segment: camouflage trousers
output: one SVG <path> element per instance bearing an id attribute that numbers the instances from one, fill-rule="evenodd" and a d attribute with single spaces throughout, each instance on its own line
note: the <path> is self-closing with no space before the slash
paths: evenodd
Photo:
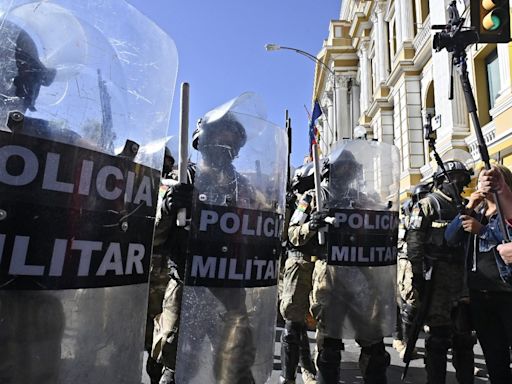
<path id="1" fill-rule="evenodd" d="M 418 299 L 418 292 L 413 289 L 412 282 L 413 277 L 412 266 L 411 262 L 405 257 L 399 255 L 397 262 L 397 297 L 398 305 L 400 306 L 404 303 L 415 305 Z"/>
<path id="2" fill-rule="evenodd" d="M 152 256 L 151 263 L 149 287 L 148 303 L 146 327 L 145 334 L 145 350 L 151 353 L 153 341 L 154 325 L 154 318 L 162 312 L 162 304 L 164 297 L 165 290 L 170 278 L 169 277 L 167 264 L 165 259 L 162 255 L 154 254 Z"/>
<path id="3" fill-rule="evenodd" d="M 177 273 L 171 273 L 171 277 L 165 289 L 162 305 L 162 312 L 154 317 L 154 326 L 153 339 L 151 353 L 152 358 L 166 367 L 175 370 L 177 349 L 178 335 L 183 287 L 182 281 L 178 278 Z"/>
<path id="4" fill-rule="evenodd" d="M 373 276 L 365 273 L 364 269 L 328 266 L 325 260 L 316 261 L 313 276 L 313 288 L 311 296 L 311 312 L 317 321 L 317 345 L 320 350 L 326 338 L 340 340 L 344 338 L 355 338 L 362 347 L 370 346 L 380 342 L 384 336 L 391 333 L 396 317 L 396 298 L 394 297 L 395 283 L 391 280 L 387 286 L 380 284 L 377 288 L 372 285 Z M 384 297 L 381 292 L 392 292 Z M 394 266 L 384 268 L 396 268 Z"/>
<path id="5" fill-rule="evenodd" d="M 293 322 L 304 322 L 309 309 L 309 296 L 312 290 L 312 278 L 315 262 L 312 262 L 310 256 L 288 256 L 284 267 L 282 292 L 281 293 L 280 312 L 284 319 Z"/>

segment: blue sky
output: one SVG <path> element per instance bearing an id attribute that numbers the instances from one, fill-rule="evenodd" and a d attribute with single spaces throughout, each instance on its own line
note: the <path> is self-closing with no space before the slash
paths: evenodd
<path id="1" fill-rule="evenodd" d="M 177 134 L 179 123 L 179 91 L 181 82 L 190 82 L 190 116 L 191 132 L 197 119 L 209 110 L 246 91 L 253 91 L 260 95 L 266 104 L 269 118 L 272 122 L 284 126 L 285 109 L 289 110 L 293 128 L 292 165 L 300 165 L 308 149 L 307 116 L 304 105 L 311 111 L 311 102 L 314 72 L 314 62 L 294 52 L 285 50 L 268 52 L 263 48 L 266 43 L 275 43 L 304 50 L 315 55 L 321 50 L 323 40 L 327 38 L 330 19 L 338 19 L 341 0 L 258 0 L 254 1 L 234 0 L 127 0 L 154 21 L 174 39 L 178 50 L 179 64 L 177 83 L 171 117 L 170 134 Z"/>

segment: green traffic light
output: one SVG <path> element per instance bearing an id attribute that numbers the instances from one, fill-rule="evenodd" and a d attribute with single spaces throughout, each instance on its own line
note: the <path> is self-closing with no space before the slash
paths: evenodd
<path id="1" fill-rule="evenodd" d="M 500 28 L 501 24 L 501 18 L 493 12 L 488 14 L 483 18 L 482 23 L 483 28 L 488 31 L 494 31 Z"/>

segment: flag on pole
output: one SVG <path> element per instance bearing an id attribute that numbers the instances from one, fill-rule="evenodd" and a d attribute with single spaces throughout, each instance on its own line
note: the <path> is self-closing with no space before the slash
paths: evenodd
<path id="1" fill-rule="evenodd" d="M 320 106 L 317 100 L 315 100 L 313 109 L 309 124 L 309 142 L 310 158 L 312 158 L 312 154 L 311 149 L 313 144 L 319 144 L 320 134 L 318 129 L 316 125 L 316 120 L 322 115 L 322 111 Z"/>

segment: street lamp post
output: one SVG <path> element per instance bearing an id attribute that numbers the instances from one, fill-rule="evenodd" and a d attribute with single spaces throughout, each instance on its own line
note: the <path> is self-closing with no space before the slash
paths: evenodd
<path id="1" fill-rule="evenodd" d="M 314 62 L 319 64 L 332 75 L 333 81 L 333 97 L 334 119 L 334 130 L 335 140 L 337 139 L 338 133 L 337 127 L 338 123 L 338 119 L 337 117 L 338 113 L 337 98 L 337 92 L 336 75 L 334 71 L 327 66 L 324 62 L 320 60 L 315 56 L 303 50 L 291 47 L 282 46 L 275 44 L 270 43 L 265 45 L 265 49 L 268 51 L 286 50 L 290 50 L 295 52 L 306 57 Z"/>

